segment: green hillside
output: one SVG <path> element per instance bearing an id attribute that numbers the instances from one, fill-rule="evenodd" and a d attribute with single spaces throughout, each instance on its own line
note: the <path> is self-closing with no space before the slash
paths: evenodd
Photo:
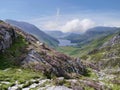
<path id="1" fill-rule="evenodd" d="M 75 57 L 81 57 L 81 56 L 86 54 L 92 50 L 99 47 L 104 43 L 112 38 L 115 34 L 113 34 L 99 38 L 95 39 L 94 40 L 90 42 L 77 47 L 78 46 L 74 47 L 76 46 L 70 46 L 58 47 L 57 50 L 68 55 Z"/>

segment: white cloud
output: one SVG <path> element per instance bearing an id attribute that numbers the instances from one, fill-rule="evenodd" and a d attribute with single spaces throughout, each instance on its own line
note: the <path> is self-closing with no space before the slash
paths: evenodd
<path id="1" fill-rule="evenodd" d="M 79 32 L 83 33 L 84 32 L 88 29 L 94 27 L 95 25 L 94 21 L 93 21 L 89 19 L 84 19 L 82 20 L 78 19 L 74 19 L 70 21 L 69 21 L 64 25 L 61 27 L 61 30 L 64 32 Z"/>
<path id="2" fill-rule="evenodd" d="M 56 14 L 54 15 L 43 15 L 39 17 L 35 18 L 34 17 L 30 19 L 27 19 L 26 21 L 31 23 L 35 25 L 39 28 L 44 31 L 45 30 L 59 30 L 65 32 L 81 32 L 81 33 L 86 31 L 86 30 L 95 26 L 120 26 L 120 21 L 119 14 L 115 13 L 114 14 L 112 13 L 88 13 L 90 12 L 86 13 L 70 14 L 60 14 L 60 10 L 58 7 Z"/>
<path id="3" fill-rule="evenodd" d="M 57 30 L 59 26 L 58 25 L 56 22 L 46 22 L 43 26 L 44 29 L 47 30 Z"/>

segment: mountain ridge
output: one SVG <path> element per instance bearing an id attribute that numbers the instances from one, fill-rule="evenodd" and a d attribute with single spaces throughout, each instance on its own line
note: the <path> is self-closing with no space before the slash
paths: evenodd
<path id="1" fill-rule="evenodd" d="M 48 35 L 35 26 L 35 25 L 25 22 L 18 21 L 12 20 L 7 19 L 6 21 L 5 19 L 6 22 L 11 24 L 15 26 L 20 28 L 26 32 L 33 35 L 39 39 L 41 41 L 49 45 L 49 46 L 56 47 L 58 45 L 59 41 L 56 39 Z"/>

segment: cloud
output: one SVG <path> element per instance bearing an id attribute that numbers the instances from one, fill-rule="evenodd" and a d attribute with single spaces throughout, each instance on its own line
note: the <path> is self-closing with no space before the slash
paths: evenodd
<path id="1" fill-rule="evenodd" d="M 54 15 L 42 15 L 38 17 L 34 18 L 34 17 L 30 19 L 27 19 L 26 21 L 31 23 L 35 25 L 39 28 L 44 31 L 45 30 L 59 30 L 65 32 L 77 32 L 75 33 L 79 32 L 83 33 L 84 32 L 88 29 L 96 26 L 116 26 L 120 27 L 120 21 L 119 14 L 117 13 L 110 13 L 106 12 L 102 13 L 101 12 L 96 13 L 92 12 L 81 13 L 74 14 L 76 13 L 68 14 L 64 14 L 60 13 L 60 9 L 58 7 L 56 14 Z M 25 20 L 24 18 L 23 22 Z"/>
<path id="2" fill-rule="evenodd" d="M 51 22 L 53 21 L 49 22 L 46 22 L 43 26 L 44 29 L 47 30 L 57 30 L 59 26 L 58 25 L 56 22 Z"/>
<path id="3" fill-rule="evenodd" d="M 82 33 L 86 31 L 86 30 L 95 26 L 95 22 L 89 19 L 84 19 L 82 20 L 78 19 L 74 19 L 70 21 L 69 21 L 64 25 L 61 27 L 61 30 L 64 32 L 81 32 Z"/>
<path id="4" fill-rule="evenodd" d="M 86 30 L 95 26 L 96 25 L 94 21 L 90 19 L 84 19 L 80 20 L 78 17 L 78 19 L 66 20 L 61 19 L 63 20 L 61 21 L 56 21 L 55 17 L 54 20 L 52 17 L 51 20 L 47 20 L 43 19 L 44 20 L 39 19 L 41 20 L 37 19 L 33 21 L 35 22 L 32 21 L 32 23 L 36 24 L 40 29 L 45 30 L 59 30 L 63 32 L 77 32 L 82 33 L 86 31 Z"/>

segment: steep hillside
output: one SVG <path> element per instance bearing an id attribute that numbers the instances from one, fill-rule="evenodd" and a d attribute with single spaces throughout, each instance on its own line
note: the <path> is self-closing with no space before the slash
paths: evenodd
<path id="1" fill-rule="evenodd" d="M 11 20 L 6 20 L 7 23 L 11 23 L 10 24 L 20 28 L 26 32 L 33 35 L 40 40 L 40 41 L 45 43 L 51 46 L 56 47 L 58 45 L 59 41 L 56 39 L 48 35 L 39 29 L 35 26 L 26 22 L 22 22 Z"/>
<path id="2" fill-rule="evenodd" d="M 120 84 L 120 33 L 116 33 L 118 34 L 114 34 L 114 36 L 103 44 L 102 46 L 101 44 L 101 47 L 94 49 L 86 55 L 84 55 L 80 58 L 82 59 L 84 59 L 82 60 L 86 62 L 86 64 L 92 68 L 96 67 L 96 68 L 100 70 L 100 71 L 96 73 L 100 76 L 99 80 L 105 80 L 113 85 L 118 85 Z M 117 86 L 116 90 L 119 90 L 120 88 L 119 86 Z"/>
<path id="3" fill-rule="evenodd" d="M 112 69 L 116 69 L 116 70 L 120 68 L 120 34 L 115 34 L 117 35 L 114 35 L 111 39 L 106 42 L 100 47 L 95 49 L 88 53 L 88 57 L 89 56 L 91 57 L 89 59 L 97 63 L 99 67 L 100 68 L 104 69 L 107 68 Z"/>

